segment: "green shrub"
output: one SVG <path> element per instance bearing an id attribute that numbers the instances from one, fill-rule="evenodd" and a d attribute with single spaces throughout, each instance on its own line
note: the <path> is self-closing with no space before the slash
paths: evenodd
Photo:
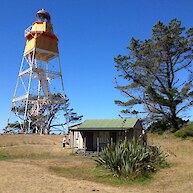
<path id="1" fill-rule="evenodd" d="M 164 133 L 165 131 L 170 130 L 171 127 L 167 121 L 163 120 L 159 120 L 159 121 L 154 122 L 149 126 L 148 130 L 149 130 L 153 133 L 155 133 L 160 134 L 160 135 Z"/>
<path id="2" fill-rule="evenodd" d="M 163 120 L 159 120 L 155 122 L 154 122 L 149 126 L 148 130 L 149 130 L 153 133 L 162 134 L 167 131 L 174 132 L 176 131 L 172 126 L 170 122 L 168 120 L 162 119 Z M 179 128 L 183 127 L 182 126 L 187 124 L 188 120 L 184 120 L 180 118 L 176 118 L 176 122 L 177 122 Z"/>
<path id="3" fill-rule="evenodd" d="M 140 144 L 139 144 L 135 141 L 130 141 L 130 142 L 126 140 L 122 143 L 118 144 L 111 144 L 107 147 L 101 152 L 96 160 L 98 166 L 103 166 L 108 169 L 110 169 L 116 177 L 122 176 L 128 178 L 134 178 L 142 176 L 144 176 L 150 172 L 154 172 L 160 166 L 165 163 L 166 163 L 166 159 L 165 161 L 166 156 L 158 147 L 154 146 L 144 146 Z"/>
<path id="4" fill-rule="evenodd" d="M 185 138 L 188 137 L 193 137 L 193 124 L 189 124 L 187 125 L 176 132 L 173 134 L 177 137 Z"/>

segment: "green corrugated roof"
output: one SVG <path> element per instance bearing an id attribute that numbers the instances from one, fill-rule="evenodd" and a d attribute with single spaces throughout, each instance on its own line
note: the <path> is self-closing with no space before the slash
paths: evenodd
<path id="1" fill-rule="evenodd" d="M 97 119 L 85 120 L 78 128 L 78 130 L 119 130 L 133 128 L 138 120 L 137 118 L 126 118 L 124 119 Z"/>

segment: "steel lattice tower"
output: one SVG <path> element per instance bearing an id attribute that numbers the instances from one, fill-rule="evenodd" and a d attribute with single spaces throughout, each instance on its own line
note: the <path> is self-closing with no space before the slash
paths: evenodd
<path id="1" fill-rule="evenodd" d="M 7 125 L 4 132 L 38 133 L 50 133 L 51 122 L 55 129 L 64 125 L 61 123 L 66 121 L 64 115 L 68 114 L 61 111 L 67 111 L 68 105 L 68 101 L 64 93 L 64 89 L 61 66 L 59 57 L 58 46 L 58 37 L 54 34 L 50 16 L 48 12 L 43 9 L 36 13 L 36 21 L 29 27 L 25 31 L 26 44 L 16 85 Z"/>

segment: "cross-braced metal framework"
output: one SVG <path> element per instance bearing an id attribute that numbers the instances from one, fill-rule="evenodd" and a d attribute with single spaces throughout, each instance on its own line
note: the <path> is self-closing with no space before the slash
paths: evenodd
<path id="1" fill-rule="evenodd" d="M 81 116 L 77 116 L 72 109 L 69 109 L 69 101 L 64 92 L 64 87 L 62 75 L 62 71 L 59 56 L 57 45 L 57 37 L 53 33 L 51 24 L 44 21 L 46 17 L 50 14 L 46 12 L 42 9 L 38 16 L 44 20 L 41 22 L 35 22 L 34 27 L 28 28 L 26 36 L 28 39 L 22 60 L 20 69 L 13 98 L 7 125 L 4 132 L 35 133 L 39 133 L 48 134 L 55 131 L 66 132 L 68 123 L 81 120 Z M 47 41 L 54 41 L 54 47 L 45 47 L 46 49 L 39 48 L 36 44 L 44 47 L 44 44 L 48 45 Z M 48 26 L 49 28 L 42 32 L 40 27 Z M 37 43 L 30 48 L 32 40 Z M 44 40 L 43 46 L 41 45 Z"/>
<path id="2" fill-rule="evenodd" d="M 64 129 L 62 123 L 66 122 L 67 124 L 68 120 L 64 120 L 69 118 L 63 116 L 68 109 L 68 101 L 64 92 L 64 87 L 62 77 L 62 73 L 59 58 L 60 57 L 56 55 L 54 62 L 56 62 L 59 68 L 57 69 L 55 64 L 51 62 L 47 61 L 47 62 L 40 60 L 35 60 L 35 49 L 30 53 L 23 57 L 18 77 L 14 94 L 6 131 L 9 132 L 14 132 L 18 129 L 18 132 L 37 133 L 49 133 L 51 128 L 51 121 L 54 126 L 54 128 L 59 127 L 58 130 Z M 59 111 L 63 111 L 62 113 Z"/>

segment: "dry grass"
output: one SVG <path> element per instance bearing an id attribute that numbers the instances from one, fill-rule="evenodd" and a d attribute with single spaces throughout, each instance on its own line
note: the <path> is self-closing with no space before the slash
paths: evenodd
<path id="1" fill-rule="evenodd" d="M 49 193 L 54 192 L 58 193 L 67 192 L 75 192 L 84 193 L 96 191 L 103 193 L 117 192 L 148 193 L 154 193 L 158 192 L 163 193 L 193 193 L 193 139 L 182 140 L 169 135 L 163 136 L 149 135 L 149 143 L 157 145 L 162 147 L 162 149 L 170 154 L 168 160 L 171 164 L 171 168 L 166 168 L 156 173 L 152 180 L 145 184 L 141 183 L 137 183 L 121 186 L 115 186 L 93 182 L 96 180 L 93 176 L 96 171 L 94 160 L 86 157 L 73 156 L 70 148 L 62 149 L 62 143 L 61 143 L 63 136 L 52 135 L 48 136 L 22 135 L 0 135 L 0 193 L 18 193 L 27 192 Z M 49 169 L 51 168 L 59 168 L 59 172 Z M 86 170 L 92 171 L 89 177 Z"/>
<path id="2" fill-rule="evenodd" d="M 5 134 L 0 136 L 0 147 L 7 146 L 5 147 L 10 146 L 20 145 L 29 144 L 35 144 L 48 145 L 52 145 L 56 144 L 61 143 L 63 136 L 61 135 L 28 135 L 21 135 L 23 134 L 17 135 L 9 135 Z"/>
<path id="3" fill-rule="evenodd" d="M 169 154 L 168 161 L 170 162 L 171 166 L 172 167 L 162 170 L 156 174 L 154 181 L 152 184 L 148 185 L 158 192 L 179 193 L 189 193 L 193 192 L 193 166 L 192 168 L 193 162 L 193 140 L 191 139 L 187 140 L 183 140 L 178 138 L 176 138 L 171 135 L 160 136 L 150 135 L 149 138 L 150 143 L 152 143 L 156 145 L 161 145 L 162 149 Z"/>

